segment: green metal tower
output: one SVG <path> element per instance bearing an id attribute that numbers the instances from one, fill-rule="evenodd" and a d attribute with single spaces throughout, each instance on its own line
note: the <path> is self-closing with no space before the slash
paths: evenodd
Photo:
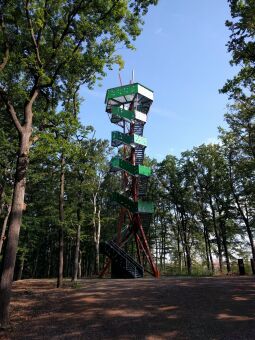
<path id="1" fill-rule="evenodd" d="M 119 203 L 121 207 L 119 217 L 117 231 L 117 236 L 110 241 L 104 242 L 100 245 L 101 252 L 108 256 L 108 260 L 99 276 L 103 276 L 107 269 L 111 265 L 111 273 L 113 278 L 132 278 L 143 277 L 145 268 L 154 276 L 159 278 L 159 273 L 152 257 L 146 237 L 146 231 L 148 230 L 154 209 L 153 203 L 146 200 L 148 179 L 151 174 L 151 169 L 143 165 L 144 157 L 144 152 L 147 145 L 147 140 L 143 135 L 143 130 L 147 120 L 147 115 L 153 100 L 153 91 L 138 83 L 112 88 L 107 90 L 105 101 L 106 105 L 106 110 L 112 123 L 122 128 L 122 131 L 112 131 L 111 145 L 115 147 L 122 147 L 121 153 L 122 157 L 115 157 L 110 161 L 111 171 L 122 171 L 122 193 L 113 193 L 112 198 L 115 202 Z M 134 236 L 137 250 L 137 259 L 132 258 L 121 248 Z M 150 265 L 145 267 L 145 261 Z"/>

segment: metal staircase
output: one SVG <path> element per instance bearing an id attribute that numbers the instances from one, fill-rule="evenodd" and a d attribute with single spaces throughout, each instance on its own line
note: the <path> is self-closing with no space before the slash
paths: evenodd
<path id="1" fill-rule="evenodd" d="M 139 198 L 143 198 L 147 195 L 148 181 L 148 177 L 142 176 L 139 178 L 138 191 Z"/>
<path id="2" fill-rule="evenodd" d="M 141 216 L 143 229 L 144 229 L 146 233 L 147 233 L 150 227 L 152 220 L 152 214 L 144 214 Z"/>
<path id="3" fill-rule="evenodd" d="M 138 135 L 143 136 L 144 123 L 138 122 L 140 121 L 135 121 L 134 126 L 134 133 Z"/>
<path id="4" fill-rule="evenodd" d="M 138 165 L 143 164 L 144 156 L 145 148 L 140 146 L 137 146 L 135 149 L 135 159 L 136 157 L 135 161 L 136 165 Z"/>
<path id="5" fill-rule="evenodd" d="M 137 262 L 129 255 L 114 242 L 112 241 L 108 241 L 100 243 L 100 252 L 104 254 L 110 258 L 112 262 L 112 278 L 139 278 L 143 277 L 143 273 L 144 271 L 142 266 Z"/>

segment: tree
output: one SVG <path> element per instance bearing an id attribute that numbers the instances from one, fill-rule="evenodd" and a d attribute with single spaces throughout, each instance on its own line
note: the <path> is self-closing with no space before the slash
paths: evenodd
<path id="1" fill-rule="evenodd" d="M 10 215 L 9 232 L 4 261 L 4 266 L 1 280 L 0 323 L 3 328 L 9 324 L 9 305 L 11 293 L 11 288 L 24 203 L 25 189 L 30 147 L 33 140 L 35 128 L 43 129 L 44 121 L 61 99 L 62 92 L 71 88 L 74 99 L 81 84 L 92 86 L 99 77 L 105 75 L 105 65 L 109 68 L 115 63 L 121 64 L 121 58 L 115 54 L 116 48 L 122 43 L 128 48 L 133 48 L 129 40 L 137 38 L 141 31 L 142 15 L 146 14 L 150 4 L 156 4 L 157 0 L 121 1 L 88 1 L 73 0 L 69 1 L 35 0 L 18 1 L 14 2 L 6 1 L 1 2 L 1 23 L 0 45 L 4 46 L 0 58 L 2 60 L 0 78 L 0 99 L 12 119 L 19 136 L 19 144 L 12 204 Z"/>
<path id="2" fill-rule="evenodd" d="M 249 138 L 243 138 L 242 133 L 235 133 L 239 130 L 234 129 L 232 125 L 232 129 L 228 131 L 221 130 L 221 137 L 223 142 L 223 146 L 227 161 L 228 170 L 232 194 L 237 208 L 237 214 L 240 225 L 244 225 L 242 232 L 246 231 L 251 249 L 252 257 L 255 258 L 254 229 L 255 189 L 254 191 L 255 177 L 254 173 L 255 163 L 252 151 L 249 146 L 249 142 L 246 143 Z M 245 131 L 245 129 L 240 129 L 240 131 Z"/>
<path id="3" fill-rule="evenodd" d="M 238 211 L 238 215 L 245 227 L 247 232 L 252 252 L 254 259 L 255 253 L 253 230 L 254 198 L 254 162 L 255 151 L 254 146 L 255 126 L 254 121 L 255 117 L 254 110 L 255 70 L 255 29 L 254 25 L 255 17 L 255 3 L 251 0 L 229 0 L 231 12 L 232 20 L 226 22 L 226 25 L 231 31 L 230 39 L 228 43 L 228 51 L 232 54 L 231 65 L 239 66 L 240 70 L 234 78 L 227 81 L 221 91 L 228 94 L 230 99 L 234 100 L 229 107 L 229 111 L 225 116 L 228 126 L 228 130 L 221 129 L 221 137 L 224 144 L 224 149 L 226 154 L 233 197 Z"/>
<path id="4" fill-rule="evenodd" d="M 227 21 L 226 25 L 231 31 L 231 35 L 228 44 L 228 51 L 232 54 L 231 65 L 241 66 L 239 72 L 232 80 L 228 80 L 221 91 L 228 94 L 234 101 L 229 107 L 229 111 L 225 116 L 228 126 L 228 130 L 221 129 L 221 137 L 224 144 L 228 165 L 232 191 L 239 216 L 246 227 L 252 252 L 254 259 L 255 253 L 255 249 L 253 232 L 252 227 L 253 223 L 254 191 L 254 178 L 253 174 L 255 163 L 255 147 L 254 143 L 255 131 L 255 126 L 254 122 L 255 116 L 254 111 L 255 69 L 255 39 L 255 29 L 254 25 L 255 17 L 255 5 L 254 1 L 248 0 L 229 0 L 230 7 L 231 11 L 232 21 Z"/>
<path id="5" fill-rule="evenodd" d="M 164 195 L 166 196 L 167 202 L 166 209 L 172 211 L 172 220 L 176 222 L 174 223 L 175 231 L 174 233 L 178 249 L 179 263 L 181 263 L 181 253 L 184 257 L 184 262 L 189 275 L 192 271 L 192 247 L 194 244 L 194 237 L 193 237 L 196 226 L 195 219 L 195 209 L 194 202 L 192 198 L 193 191 L 190 179 L 186 176 L 187 172 L 183 164 L 184 159 L 178 160 L 174 157 L 168 155 L 159 166 L 158 175 L 159 179 L 162 183 Z"/>
<path id="6" fill-rule="evenodd" d="M 255 39 L 254 41 L 255 33 L 255 29 L 254 25 L 255 17 L 255 4 L 253 0 L 229 0 L 230 9 L 231 11 L 232 21 L 226 21 L 226 25 L 231 31 L 230 39 L 228 43 L 228 51 L 232 54 L 231 65 L 241 66 L 241 67 L 238 73 L 232 80 L 228 80 L 221 91 L 224 93 L 228 93 L 230 98 L 236 99 L 242 96 L 246 96 L 254 93 L 255 85 Z"/>

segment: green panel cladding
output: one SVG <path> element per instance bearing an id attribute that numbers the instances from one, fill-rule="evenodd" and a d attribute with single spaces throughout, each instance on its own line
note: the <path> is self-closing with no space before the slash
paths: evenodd
<path id="1" fill-rule="evenodd" d="M 108 89 L 106 95 L 105 99 L 106 107 L 106 111 L 110 113 L 114 106 L 122 106 L 126 104 L 129 104 L 133 102 L 137 99 L 139 103 L 137 107 L 138 110 L 144 113 L 148 112 L 154 96 L 153 91 L 142 85 L 138 83 L 134 83 L 136 84 L 131 84 L 114 88 Z"/>
<path id="2" fill-rule="evenodd" d="M 147 146 L 147 140 L 145 137 L 134 134 L 133 135 L 125 134 L 119 131 L 113 131 L 112 134 L 112 146 L 118 146 L 122 144 L 130 145 L 134 147 L 137 145 L 139 145 L 145 147 Z"/>
<path id="3" fill-rule="evenodd" d="M 138 83 L 133 83 L 135 84 L 131 84 L 123 86 L 112 88 L 107 90 L 105 101 L 106 104 L 109 99 L 114 99 L 132 95 L 139 94 L 140 94 L 146 97 L 151 100 L 153 100 L 153 91 Z"/>
<path id="4" fill-rule="evenodd" d="M 143 165 L 133 165 L 130 163 L 118 157 L 113 157 L 110 163 L 111 167 L 112 168 L 118 170 L 123 170 L 127 172 L 132 175 L 137 176 L 141 175 L 144 176 L 150 176 L 151 174 L 151 168 Z"/>
<path id="5" fill-rule="evenodd" d="M 136 121 L 144 123 L 142 124 L 146 123 L 147 119 L 147 115 L 144 113 L 137 110 L 132 111 L 121 108 L 118 106 L 112 106 L 111 109 L 111 122 L 115 124 L 117 124 L 121 121 L 133 122 Z"/>
<path id="6" fill-rule="evenodd" d="M 154 212 L 154 206 L 153 202 L 147 201 L 138 200 L 140 201 L 136 202 L 137 208 L 137 212 L 142 213 L 140 214 L 145 213 L 149 213 L 153 214 Z"/>
<path id="7" fill-rule="evenodd" d="M 133 213 L 142 213 L 140 214 L 147 213 L 154 213 L 154 205 L 152 202 L 139 200 L 136 202 L 133 201 L 125 196 L 118 193 L 114 192 L 112 196 L 113 200 L 115 201 L 124 207 L 129 210 Z"/>
<path id="8" fill-rule="evenodd" d="M 111 110 L 112 116 L 111 122 L 112 120 L 113 124 L 116 120 L 121 119 L 128 121 L 131 121 L 135 119 L 135 113 L 132 111 L 123 109 L 119 107 L 115 106 L 113 106 Z"/>

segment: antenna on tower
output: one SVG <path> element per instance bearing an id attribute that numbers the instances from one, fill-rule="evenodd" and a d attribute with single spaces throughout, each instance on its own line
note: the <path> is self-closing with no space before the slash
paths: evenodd
<path id="1" fill-rule="evenodd" d="M 120 72 L 118 74 L 121 87 L 122 86 L 123 86 Z"/>

